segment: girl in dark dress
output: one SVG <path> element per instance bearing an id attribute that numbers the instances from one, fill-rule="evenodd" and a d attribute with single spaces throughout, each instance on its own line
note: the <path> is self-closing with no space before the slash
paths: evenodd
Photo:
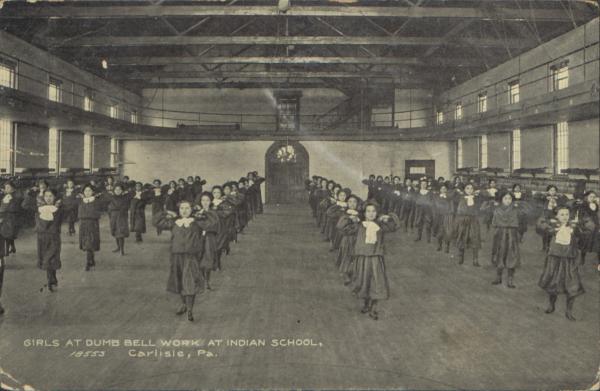
<path id="1" fill-rule="evenodd" d="M 385 233 L 394 232 L 399 224 L 399 218 L 394 214 L 378 216 L 379 206 L 372 202 L 367 202 L 365 206 L 364 218 L 363 222 L 356 216 L 350 217 L 350 223 L 342 229 L 347 234 L 356 233 L 356 239 L 353 251 L 354 259 L 354 285 L 353 292 L 365 302 L 361 312 L 366 313 L 374 320 L 378 319 L 377 305 L 379 300 L 385 300 L 389 298 L 389 288 L 384 257 L 385 253 L 384 240 Z"/>
<path id="2" fill-rule="evenodd" d="M 246 224 L 245 199 L 245 195 L 240 192 L 237 181 L 230 182 L 231 190 L 230 196 L 234 199 L 235 209 L 235 215 L 236 243 L 237 241 L 237 234 L 242 232 Z"/>
<path id="3" fill-rule="evenodd" d="M 341 238 L 338 234 L 337 228 L 337 224 L 339 220 L 344 214 L 349 205 L 346 201 L 347 197 L 351 194 L 351 190 L 346 188 L 338 191 L 336 203 L 329 207 L 326 213 L 327 215 L 327 220 L 325 228 L 325 234 L 331 244 L 330 251 L 335 251 L 339 249 Z M 339 267 L 339 264 L 335 265 Z"/>
<path id="4" fill-rule="evenodd" d="M 345 230 L 345 227 L 353 222 L 356 222 L 359 217 L 359 208 L 361 201 L 356 195 L 351 195 L 348 199 L 348 207 L 345 212 L 338 221 L 337 226 L 337 230 L 342 236 L 338 252 L 337 263 L 339 266 L 339 270 L 344 280 L 344 285 L 349 285 L 352 281 L 354 265 L 353 260 L 353 253 L 356 237 L 356 232 L 349 230 Z"/>
<path id="5" fill-rule="evenodd" d="M 0 194 L 1 199 L 0 202 L 0 299 L 2 295 L 2 289 L 4 277 L 5 263 L 5 258 L 7 255 L 7 241 L 16 238 L 20 225 L 18 221 L 19 215 L 21 212 L 21 199 L 16 192 L 16 188 L 13 182 L 7 181 L 4 185 L 4 190 L 2 194 Z M 0 302 L 0 316 L 4 313 L 4 309 Z"/>
<path id="6" fill-rule="evenodd" d="M 464 194 L 459 197 L 455 220 L 455 229 L 456 245 L 459 251 L 459 264 L 464 264 L 465 249 L 471 248 L 473 252 L 473 266 L 479 267 L 478 256 L 479 249 L 481 248 L 481 236 L 479 220 L 480 205 L 480 201 L 478 196 L 475 192 L 473 184 L 469 183 L 464 186 Z"/>
<path id="7" fill-rule="evenodd" d="M 453 206 L 452 195 L 448 194 L 448 184 L 441 184 L 438 194 L 434 196 L 433 205 L 433 221 L 432 234 L 437 238 L 438 244 L 437 251 L 442 251 L 442 248 L 445 244 L 445 253 L 449 253 L 450 244 L 451 242 L 454 229 L 454 210 Z"/>
<path id="8" fill-rule="evenodd" d="M 580 244 L 581 253 L 580 257 L 582 266 L 585 262 L 586 256 L 589 253 L 596 253 L 600 264 L 600 210 L 596 193 L 593 191 L 587 191 L 583 196 L 584 200 L 578 211 L 582 232 Z"/>
<path id="9" fill-rule="evenodd" d="M 578 241 L 581 235 L 581 231 L 577 219 L 570 220 L 570 210 L 564 206 L 557 206 L 555 218 L 540 220 L 538 230 L 546 231 L 551 237 L 543 271 L 537 284 L 548 293 L 549 305 L 546 311 L 548 314 L 554 312 L 557 296 L 563 293 L 566 297 L 566 318 L 572 321 L 576 320 L 572 314 L 575 298 L 585 292 L 579 273 L 579 265 L 577 260 L 578 246 Z"/>
<path id="10" fill-rule="evenodd" d="M 222 263 L 221 261 L 223 253 L 229 254 L 230 250 L 229 242 L 230 236 L 230 225 L 233 224 L 233 208 L 222 195 L 222 188 L 219 186 L 214 186 L 212 190 L 213 200 L 211 209 L 218 214 L 220 222 L 219 231 L 217 235 L 217 269 L 222 271 Z"/>
<path id="11" fill-rule="evenodd" d="M 324 241 L 329 241 L 328 233 L 327 231 L 329 228 L 329 216 L 327 212 L 331 206 L 335 205 L 338 199 L 338 195 L 342 188 L 340 184 L 335 184 L 332 190 L 332 196 L 327 203 L 323 205 L 324 210 L 323 215 L 323 223 L 321 226 L 321 233 L 325 235 Z"/>
<path id="12" fill-rule="evenodd" d="M 113 186 L 113 194 L 104 193 L 103 200 L 107 203 L 111 235 L 115 238 L 117 247 L 113 252 L 116 253 L 120 252 L 122 256 L 125 255 L 125 238 L 128 238 L 130 233 L 128 219 L 129 215 L 130 203 L 133 196 L 133 192 L 125 192 L 122 184 L 117 184 Z"/>
<path id="13" fill-rule="evenodd" d="M 208 290 L 212 289 L 210 285 L 210 278 L 211 272 L 217 270 L 218 264 L 218 255 L 217 236 L 220 230 L 220 219 L 218 213 L 210 208 L 213 198 L 211 193 L 207 192 L 203 192 L 199 198 L 199 210 L 194 214 L 198 217 L 197 222 L 202 229 L 201 242 L 201 248 L 199 254 L 199 261 L 201 270 Z"/>
<path id="14" fill-rule="evenodd" d="M 246 187 L 247 180 L 245 177 L 241 177 L 238 182 L 238 191 L 242 199 L 242 203 L 240 206 L 240 226 L 239 233 L 242 233 L 247 226 L 250 219 L 249 198 L 248 191 Z"/>
<path id="15" fill-rule="evenodd" d="M 229 237 L 227 241 L 237 243 L 238 222 L 237 213 L 243 199 L 238 196 L 237 192 L 233 193 L 233 186 L 232 182 L 228 182 L 223 185 L 223 197 L 229 205 L 231 205 L 233 209 L 233 213 L 228 222 Z"/>
<path id="16" fill-rule="evenodd" d="M 492 251 L 491 262 L 496 268 L 496 278 L 491 284 L 498 285 L 502 283 L 503 270 L 507 268 L 507 288 L 515 288 L 513 281 L 515 270 L 519 267 L 521 262 L 520 255 L 520 247 L 519 220 L 520 215 L 524 213 L 523 204 L 517 206 L 514 202 L 512 193 L 506 192 L 498 195 L 501 200 L 501 204 L 495 207 L 491 224 L 494 230 L 492 245 Z"/>
<path id="17" fill-rule="evenodd" d="M 326 221 L 326 212 L 329 207 L 334 204 L 336 200 L 335 197 L 335 187 L 336 185 L 334 181 L 329 181 L 327 184 L 326 191 L 322 193 L 321 200 L 317 209 L 318 226 L 321 227 L 321 232 L 323 232 Z"/>
<path id="18" fill-rule="evenodd" d="M 498 192 L 496 180 L 494 179 L 489 179 L 488 184 L 488 188 L 480 194 L 483 202 L 494 201 L 498 198 L 496 197 Z M 488 207 L 484 212 L 484 217 L 483 219 L 488 233 L 492 226 L 492 222 L 495 206 L 493 203 L 488 203 Z"/>
<path id="19" fill-rule="evenodd" d="M 86 263 L 85 270 L 88 271 L 95 266 L 95 262 L 94 253 L 100 250 L 100 238 L 99 221 L 101 214 L 102 202 L 98 199 L 99 195 L 95 194 L 95 190 L 92 185 L 88 184 L 83 187 L 83 194 L 79 197 L 78 215 L 80 220 L 79 235 L 79 245 L 80 249 L 86 252 Z"/>
<path id="20" fill-rule="evenodd" d="M 554 218 L 554 212 L 557 207 L 566 205 L 567 199 L 566 197 L 558 193 L 557 187 L 553 185 L 548 185 L 545 193 L 536 194 L 536 198 L 540 200 L 543 204 L 543 213 L 537 224 L 536 231 L 542 238 L 542 251 L 547 252 L 549 248 L 550 241 L 553 235 L 547 231 L 539 228 L 545 225 L 543 225 L 541 220 L 549 220 Z"/>
<path id="21" fill-rule="evenodd" d="M 411 213 L 410 206 L 410 194 L 413 190 L 411 184 L 412 183 L 410 179 L 406 178 L 402 187 L 400 191 L 401 192 L 400 197 L 400 211 L 399 218 L 407 224 L 408 224 L 408 217 Z"/>
<path id="22" fill-rule="evenodd" d="M 177 183 L 174 181 L 170 181 L 169 186 L 164 197 L 164 210 L 178 213 L 178 203 L 180 202 L 179 193 L 177 187 Z"/>
<path id="23" fill-rule="evenodd" d="M 76 233 L 75 228 L 75 224 L 77 220 L 78 205 L 79 201 L 78 200 L 79 188 L 76 187 L 73 179 L 69 178 L 63 190 L 61 201 L 63 210 L 63 219 L 67 221 L 68 225 L 68 233 L 70 237 Z"/>
<path id="24" fill-rule="evenodd" d="M 525 205 L 527 210 L 529 210 L 528 198 L 528 194 L 524 191 L 523 192 L 520 184 L 514 184 L 512 188 L 513 199 L 516 206 Z M 519 215 L 519 239 L 521 243 L 524 236 L 528 229 L 528 214 L 524 213 Z"/>
<path id="25" fill-rule="evenodd" d="M 136 243 L 140 243 L 143 241 L 142 234 L 146 233 L 146 221 L 145 210 L 147 205 L 153 197 L 153 193 L 147 190 L 145 191 L 141 182 L 137 182 L 130 201 L 130 230 L 135 233 L 135 239 Z"/>
<path id="26" fill-rule="evenodd" d="M 164 192 L 163 190 L 162 183 L 160 179 L 155 179 L 153 182 L 153 187 L 151 193 L 152 201 L 151 199 L 152 207 L 152 219 L 161 212 L 164 211 L 165 203 L 166 188 Z M 157 236 L 161 235 L 162 231 L 159 227 L 156 227 Z"/>
<path id="27" fill-rule="evenodd" d="M 42 289 L 46 287 L 53 293 L 58 284 L 56 271 L 61 268 L 61 229 L 63 214 L 63 209 L 61 205 L 61 201 L 57 200 L 56 193 L 52 190 L 46 188 L 41 205 L 33 194 L 28 194 L 23 201 L 22 206 L 27 209 L 35 211 L 36 225 L 35 230 L 37 234 L 37 253 L 38 259 L 37 264 L 38 268 L 46 271 L 47 284 Z"/>
<path id="28" fill-rule="evenodd" d="M 423 232 L 424 230 L 428 244 L 431 242 L 433 215 L 433 193 L 428 188 L 427 178 L 422 178 L 419 182 L 420 189 L 415 193 L 414 218 L 414 223 L 417 228 L 417 236 L 415 241 L 421 241 Z"/>
<path id="29" fill-rule="evenodd" d="M 181 296 L 182 304 L 176 312 L 177 316 L 187 313 L 188 321 L 194 321 L 193 308 L 196 296 L 204 290 L 204 282 L 198 256 L 201 251 L 202 228 L 196 222 L 196 218 L 192 216 L 192 204 L 187 201 L 182 201 L 179 206 L 179 215 L 171 211 L 162 212 L 153 218 L 154 225 L 160 226 L 164 230 L 168 230 L 172 232 L 170 252 L 170 271 L 167 284 L 167 291 Z"/>

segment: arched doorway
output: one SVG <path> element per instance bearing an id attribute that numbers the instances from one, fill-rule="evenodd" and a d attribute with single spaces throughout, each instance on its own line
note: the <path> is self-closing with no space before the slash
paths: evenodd
<path id="1" fill-rule="evenodd" d="M 304 182 L 309 176 L 309 156 L 305 148 L 298 141 L 277 141 L 270 146 L 265 156 L 266 190 L 266 202 L 270 204 L 284 204 L 306 202 L 307 198 Z"/>

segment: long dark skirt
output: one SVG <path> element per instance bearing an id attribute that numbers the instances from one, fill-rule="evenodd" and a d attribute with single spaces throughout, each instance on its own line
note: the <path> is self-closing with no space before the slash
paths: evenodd
<path id="1" fill-rule="evenodd" d="M 356 240 L 354 236 L 342 236 L 339 248 L 337 257 L 336 264 L 339 268 L 339 271 L 344 274 L 352 275 L 353 267 L 353 256 L 352 256 L 354 245 Z"/>
<path id="2" fill-rule="evenodd" d="M 130 235 L 128 220 L 128 215 L 127 211 L 123 212 L 119 211 L 109 211 L 109 218 L 111 235 L 115 238 L 126 238 Z"/>
<path id="3" fill-rule="evenodd" d="M 492 252 L 491 263 L 497 268 L 505 268 L 514 269 L 519 267 L 521 262 L 520 263 L 519 237 L 518 228 L 495 228 L 492 245 Z"/>
<path id="4" fill-rule="evenodd" d="M 480 249 L 481 247 L 481 236 L 479 220 L 477 216 L 463 215 L 457 215 L 454 222 L 456 243 L 457 248 L 462 250 L 467 248 Z"/>
<path id="5" fill-rule="evenodd" d="M 543 289 L 549 294 L 557 295 L 560 294 L 565 294 L 569 297 L 574 297 L 583 294 L 585 291 L 579 273 L 579 264 L 577 258 L 566 258 L 547 255 L 543 271 L 538 283 L 539 287 Z"/>
<path id="6" fill-rule="evenodd" d="M 79 246 L 81 250 L 88 251 L 100 251 L 100 238 L 99 221 L 96 219 L 82 219 L 80 223 L 79 234 Z"/>
<path id="7" fill-rule="evenodd" d="M 382 256 L 358 256 L 354 258 L 355 269 L 354 267 L 354 286 L 353 291 L 360 299 L 368 299 L 383 300 L 389 298 L 389 287 L 384 259 Z"/>
<path id="8" fill-rule="evenodd" d="M 131 216 L 131 230 L 132 232 L 141 233 L 146 233 L 146 224 L 145 209 L 136 209 L 131 212 L 132 214 L 133 212 L 133 216 Z"/>
<path id="9" fill-rule="evenodd" d="M 434 221 L 433 232 L 434 236 L 441 240 L 445 242 L 451 242 L 454 238 L 453 236 L 455 232 L 454 229 L 454 215 L 450 214 L 445 214 L 441 215 L 437 215 Z"/>
<path id="10" fill-rule="evenodd" d="M 167 291 L 177 294 L 186 296 L 200 294 L 204 288 L 204 281 L 203 277 L 196 254 L 172 254 L 170 259 L 171 265 L 167 286 Z"/>
<path id="11" fill-rule="evenodd" d="M 37 242 L 38 268 L 45 270 L 57 270 L 61 268 L 61 261 L 60 257 L 61 251 L 61 240 L 60 233 L 37 233 Z"/>

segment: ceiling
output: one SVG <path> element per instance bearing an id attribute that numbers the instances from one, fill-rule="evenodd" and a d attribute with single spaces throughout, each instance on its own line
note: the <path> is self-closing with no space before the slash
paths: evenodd
<path id="1" fill-rule="evenodd" d="M 172 87 L 231 87 L 240 88 L 273 86 L 304 87 L 316 86 L 337 88 L 350 93 L 362 83 L 437 88 L 445 88 L 464 81 L 521 53 L 568 31 L 598 16 L 598 6 L 595 0 L 507 0 L 500 1 L 410 0 L 333 0 L 309 1 L 293 0 L 284 14 L 278 7 L 278 0 L 146 1 L 30 1 L 5 1 L 0 11 L 0 28 L 91 72 L 135 91 L 145 88 Z M 103 58 L 109 64 L 106 70 L 101 66 Z"/>

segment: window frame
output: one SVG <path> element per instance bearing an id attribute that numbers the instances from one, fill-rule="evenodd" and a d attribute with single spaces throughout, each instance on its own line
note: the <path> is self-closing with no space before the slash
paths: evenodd
<path id="1" fill-rule="evenodd" d="M 463 109 L 462 102 L 457 102 L 455 106 L 454 117 L 455 121 L 459 121 L 463 119 Z"/>
<path id="2" fill-rule="evenodd" d="M 569 87 L 570 70 L 569 69 L 569 61 L 565 60 L 565 61 L 549 66 L 550 74 L 550 92 L 558 91 Z M 560 77 L 562 73 L 563 77 Z M 564 85 L 561 83 L 564 82 Z"/>
<path id="3" fill-rule="evenodd" d="M 477 99 L 477 112 L 480 114 L 487 112 L 488 108 L 487 105 L 488 101 L 487 96 L 487 91 L 482 91 L 484 92 L 479 93 Z"/>
<path id="4" fill-rule="evenodd" d="M 17 89 L 18 73 L 18 62 L 9 60 L 4 57 L 0 57 L 0 66 L 7 69 L 8 76 L 8 84 L 0 83 L 0 87 L 15 89 Z"/>
<path id="5" fill-rule="evenodd" d="M 518 169 L 522 168 L 521 153 L 522 140 L 521 129 L 517 128 L 511 131 L 511 171 L 514 171 Z"/>
<path id="6" fill-rule="evenodd" d="M 49 75 L 48 78 L 48 100 L 58 103 L 63 103 L 63 81 L 59 79 Z M 52 98 L 51 90 L 52 92 L 52 87 L 54 87 L 56 96 L 55 95 L 56 100 Z"/>
<path id="7" fill-rule="evenodd" d="M 508 83 L 508 103 L 511 104 L 516 104 L 520 102 L 520 80 L 518 79 L 512 81 Z M 516 93 L 514 93 L 514 87 L 516 87 Z"/>
<path id="8" fill-rule="evenodd" d="M 553 145 L 553 171 L 554 175 L 564 175 L 561 170 L 570 168 L 569 149 L 569 125 L 567 121 L 562 121 L 554 124 Z"/>

